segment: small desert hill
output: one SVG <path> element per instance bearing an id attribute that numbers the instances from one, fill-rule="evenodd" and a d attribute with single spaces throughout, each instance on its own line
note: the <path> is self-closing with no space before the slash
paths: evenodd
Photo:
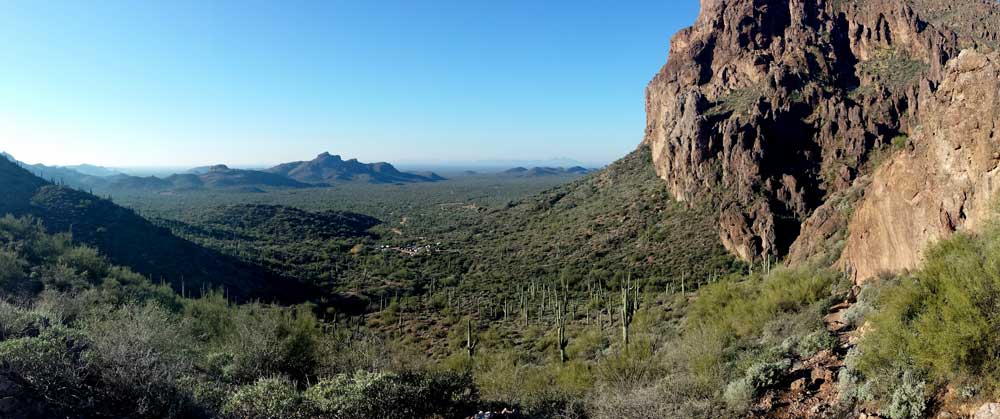
<path id="1" fill-rule="evenodd" d="M 399 171 L 389 163 L 362 163 L 356 159 L 344 160 L 338 155 L 334 155 L 324 152 L 311 161 L 302 161 L 286 163 L 270 168 L 268 172 L 284 176 L 301 182 L 313 184 L 323 184 L 341 182 L 360 181 L 374 183 L 403 183 L 432 182 L 445 179 L 435 174 L 416 174 Z"/>
<path id="2" fill-rule="evenodd" d="M 524 167 L 517 167 L 506 170 L 501 173 L 503 176 L 518 177 L 543 177 L 550 176 L 573 175 L 584 175 L 592 172 L 591 170 L 580 166 L 576 166 L 567 168 L 559 167 L 534 167 L 529 169 Z"/>
<path id="3" fill-rule="evenodd" d="M 225 188 L 255 186 L 290 188 L 302 188 L 311 186 L 286 177 L 263 171 L 232 169 L 224 165 L 217 165 L 209 168 L 202 173 L 196 175 L 199 180 L 195 181 L 191 174 L 175 175 L 165 179 L 175 187 L 183 187 L 200 186 L 210 188 Z"/>
<path id="4" fill-rule="evenodd" d="M 528 197 L 492 214 L 492 223 L 500 230 L 491 246 L 501 249 L 504 257 L 540 275 L 569 271 L 579 278 L 593 277 L 606 279 L 633 270 L 641 270 L 646 277 L 655 277 L 662 281 L 658 286 L 680 282 L 681 278 L 708 278 L 716 274 L 731 272 L 738 265 L 722 246 L 711 210 L 673 201 L 665 184 L 655 175 L 648 146 L 640 146 L 637 150 L 606 168 L 536 196 Z M 496 263 L 483 256 L 480 263 Z"/>
<path id="5" fill-rule="evenodd" d="M 183 286 L 191 293 L 197 293 L 201 289 L 224 288 L 235 298 L 262 298 L 295 301 L 301 300 L 309 291 L 293 281 L 283 280 L 256 267 L 197 245 L 174 235 L 167 229 L 156 226 L 129 209 L 117 205 L 110 201 L 85 192 L 49 183 L 6 159 L 0 159 L 0 194 L 6 198 L 0 203 L 0 212 L 21 216 L 31 215 L 41 221 L 50 232 L 70 232 L 77 241 L 97 248 L 114 263 L 130 267 L 156 281 L 168 281 L 178 291 Z"/>

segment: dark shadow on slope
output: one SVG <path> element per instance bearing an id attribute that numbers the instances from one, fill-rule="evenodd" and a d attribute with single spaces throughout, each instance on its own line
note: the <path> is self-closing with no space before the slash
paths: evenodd
<path id="1" fill-rule="evenodd" d="M 0 212 L 19 216 L 32 215 L 41 220 L 50 232 L 71 232 L 75 240 L 97 248 L 115 264 L 126 266 L 148 277 L 154 282 L 165 281 L 178 291 L 183 287 L 188 295 L 197 296 L 202 290 L 221 289 L 237 300 L 259 299 L 266 302 L 298 303 L 316 294 L 313 288 L 290 279 L 278 277 L 260 268 L 178 237 L 167 229 L 156 226 L 133 211 L 88 193 L 50 184 L 5 159 L 0 164 Z"/>

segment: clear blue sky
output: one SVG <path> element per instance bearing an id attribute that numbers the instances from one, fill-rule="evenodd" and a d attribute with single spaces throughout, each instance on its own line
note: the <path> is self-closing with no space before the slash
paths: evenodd
<path id="1" fill-rule="evenodd" d="M 588 162 L 607 162 L 625 154 L 640 142 L 644 128 L 643 88 L 666 59 L 670 36 L 696 19 L 698 4 L 696 0 L 618 1 L 491 0 L 321 1 L 29 1 L 0 1 L 0 148 L 29 163 L 63 164 L 92 163 L 113 166 L 170 166 L 222 163 L 249 165 L 310 158 L 324 150 L 369 161 L 430 162 L 567 157 Z"/>

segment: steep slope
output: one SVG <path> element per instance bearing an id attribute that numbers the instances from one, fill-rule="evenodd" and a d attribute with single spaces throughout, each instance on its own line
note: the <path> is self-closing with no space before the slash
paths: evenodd
<path id="1" fill-rule="evenodd" d="M 4 198 L 0 203 L 0 212 L 18 215 L 31 215 L 40 219 L 48 230 L 55 232 L 70 231 L 76 240 L 97 248 L 114 263 L 128 266 L 156 281 L 167 280 L 179 291 L 183 285 L 193 294 L 204 288 L 225 288 L 236 298 L 267 297 L 291 301 L 301 299 L 308 291 L 293 281 L 287 281 L 264 272 L 256 267 L 199 246 L 173 235 L 169 230 L 158 227 L 126 208 L 84 192 L 48 183 L 5 159 L 0 161 L 0 193 Z"/>
<path id="2" fill-rule="evenodd" d="M 657 282 L 657 286 L 680 283 L 683 278 L 700 281 L 718 274 L 731 272 L 737 265 L 721 245 L 711 211 L 703 207 L 686 205 L 673 200 L 664 184 L 658 179 L 652 167 L 649 147 L 641 146 L 637 150 L 606 168 L 537 196 L 527 197 L 494 214 L 490 224 L 498 227 L 490 247 L 500 248 L 506 260 L 492 260 L 492 256 L 476 257 L 483 264 L 514 264 L 531 273 L 528 277 L 539 277 L 566 272 L 577 278 L 605 281 L 634 269 Z"/>
<path id="3" fill-rule="evenodd" d="M 652 147 L 655 169 L 677 199 L 717 205 L 721 238 L 728 249 L 747 261 L 794 252 L 793 259 L 804 259 L 823 245 L 795 243 L 801 237 L 808 241 L 838 237 L 848 218 L 837 208 L 850 205 L 856 181 L 871 171 L 883 148 L 917 128 L 920 99 L 932 93 L 944 77 L 946 61 L 957 56 L 961 47 L 986 47 L 997 37 L 995 3 L 972 0 L 950 2 L 953 11 L 965 5 L 986 11 L 978 24 L 956 24 L 967 21 L 939 13 L 942 7 L 928 1 L 882 0 L 813 2 L 790 0 L 705 0 L 698 21 L 672 38 L 669 60 L 647 87 L 647 128 L 644 143 Z M 920 14 L 935 15 L 936 21 L 930 22 Z"/>
<path id="4" fill-rule="evenodd" d="M 549 176 L 572 175 L 584 175 L 590 173 L 591 170 L 578 166 L 568 168 L 560 167 L 534 167 L 530 169 L 522 167 L 518 167 L 506 170 L 500 174 L 507 176 L 524 177 L 542 177 Z"/>
<path id="5" fill-rule="evenodd" d="M 48 185 L 46 181 L 33 175 L 10 158 L 0 159 L 0 194 L 3 198 L 0 201 L 0 213 L 18 213 L 26 211 L 30 206 L 30 202 L 33 195 L 41 188 Z"/>
<path id="6" fill-rule="evenodd" d="M 334 155 L 324 152 L 311 161 L 303 161 L 286 163 L 270 168 L 268 172 L 278 174 L 302 182 L 316 184 L 352 181 L 364 181 L 374 183 L 399 183 L 432 182 L 444 179 L 435 174 L 421 175 L 402 172 L 390 164 L 382 162 L 378 163 L 361 163 L 356 159 L 344 160 L 338 155 Z"/>

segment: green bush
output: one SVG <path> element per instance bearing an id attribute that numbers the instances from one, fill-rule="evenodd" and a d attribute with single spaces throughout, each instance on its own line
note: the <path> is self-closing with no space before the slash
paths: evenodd
<path id="1" fill-rule="evenodd" d="M 475 399 L 476 393 L 470 376 L 448 373 L 416 372 L 406 372 L 398 374 L 359 372 L 352 375 L 340 375 L 320 382 L 306 391 L 305 397 L 323 416 L 338 419 L 360 419 L 386 417 L 426 418 L 437 417 L 457 417 L 468 408 Z"/>
<path id="2" fill-rule="evenodd" d="M 179 415 L 190 406 L 189 395 L 177 385 L 181 379 L 193 373 L 191 349 L 193 345 L 181 320 L 156 304 L 127 305 L 109 312 L 86 319 L 82 329 L 92 343 L 84 358 L 100 380 L 99 396 L 106 407 L 123 416 L 134 417 L 169 417 Z"/>
<path id="3" fill-rule="evenodd" d="M 237 383 L 250 383 L 273 375 L 285 375 L 298 382 L 305 382 L 314 375 L 320 358 L 319 349 L 320 324 L 308 309 L 289 310 L 253 304 L 240 307 L 232 313 L 231 328 L 224 336 L 222 344 L 224 349 L 231 357 L 231 362 L 222 369 L 226 378 Z M 202 331 L 207 326 L 201 325 Z"/>
<path id="4" fill-rule="evenodd" d="M 0 300 L 0 341 L 24 337 L 31 337 L 36 336 L 46 327 L 50 324 L 50 320 L 41 314 L 31 310 L 24 309 Z"/>
<path id="5" fill-rule="evenodd" d="M 81 335 L 61 327 L 45 328 L 37 337 L 23 337 L 0 342 L 0 365 L 6 365 L 9 370 L 29 384 L 32 390 L 51 403 L 51 407 L 58 411 L 79 413 L 85 411 L 91 401 L 85 381 L 88 374 L 86 366 L 78 359 L 86 344 Z"/>
<path id="6" fill-rule="evenodd" d="M 790 366 L 791 362 L 786 359 L 774 362 L 766 362 L 753 365 L 747 370 L 745 377 L 748 383 L 756 390 L 770 387 L 776 384 Z"/>
<path id="7" fill-rule="evenodd" d="M 877 313 L 871 316 L 872 332 L 866 334 L 860 345 L 863 353 L 858 368 L 869 378 L 897 375 L 898 371 L 913 369 L 926 373 L 931 382 L 938 384 L 970 377 L 979 377 L 991 384 L 987 387 L 995 389 L 1000 382 L 1000 335 L 994 332 L 1000 329 L 1000 305 L 996 305 L 996 295 L 1000 294 L 1000 232 L 993 229 L 979 236 L 958 235 L 935 246 L 928 251 L 923 269 L 882 290 Z"/>
<path id="8" fill-rule="evenodd" d="M 742 412 L 746 410 L 756 393 L 756 389 L 754 387 L 746 377 L 744 377 L 732 382 L 727 385 L 723 394 L 723 399 L 729 408 L 736 412 Z"/>
<path id="9" fill-rule="evenodd" d="M 297 391 L 295 383 L 285 377 L 274 377 L 270 378 L 263 378 L 252 384 L 244 386 L 234 393 L 224 407 L 223 412 L 229 417 L 235 419 L 296 419 L 309 417 L 309 407 L 302 395 Z"/>
<path id="10" fill-rule="evenodd" d="M 893 392 L 889 405 L 881 412 L 892 419 L 917 419 L 922 417 L 926 405 L 924 393 L 925 382 L 917 380 L 912 372 L 908 371 L 904 374 L 899 384 Z"/>
<path id="11" fill-rule="evenodd" d="M 59 264 L 67 267 L 96 283 L 99 280 L 108 275 L 109 264 L 99 253 L 97 250 L 89 247 L 81 246 L 75 247 L 64 253 L 58 258 Z"/>
<path id="12" fill-rule="evenodd" d="M 63 264 L 59 264 L 54 266 L 47 266 L 40 270 L 40 279 L 45 288 L 61 292 L 74 293 L 88 289 L 90 284 L 85 277 L 69 266 Z"/>
<path id="13" fill-rule="evenodd" d="M 373 396 L 376 384 L 388 377 L 383 373 L 371 373 L 363 371 L 359 371 L 351 375 L 342 374 L 329 379 L 321 381 L 307 390 L 304 395 L 320 413 L 336 419 L 347 419 L 371 417 L 379 407 L 374 405 L 375 400 Z"/>
<path id="14" fill-rule="evenodd" d="M 21 259 L 16 252 L 0 249 L 0 291 L 5 291 L 11 294 L 18 295 L 33 295 L 41 290 L 41 285 L 27 277 L 25 271 L 27 267 L 27 262 Z"/>
<path id="15" fill-rule="evenodd" d="M 804 358 L 810 356 L 825 350 L 833 349 L 837 342 L 837 338 L 826 330 L 824 327 L 803 337 L 795 346 L 794 351 L 797 356 Z"/>

